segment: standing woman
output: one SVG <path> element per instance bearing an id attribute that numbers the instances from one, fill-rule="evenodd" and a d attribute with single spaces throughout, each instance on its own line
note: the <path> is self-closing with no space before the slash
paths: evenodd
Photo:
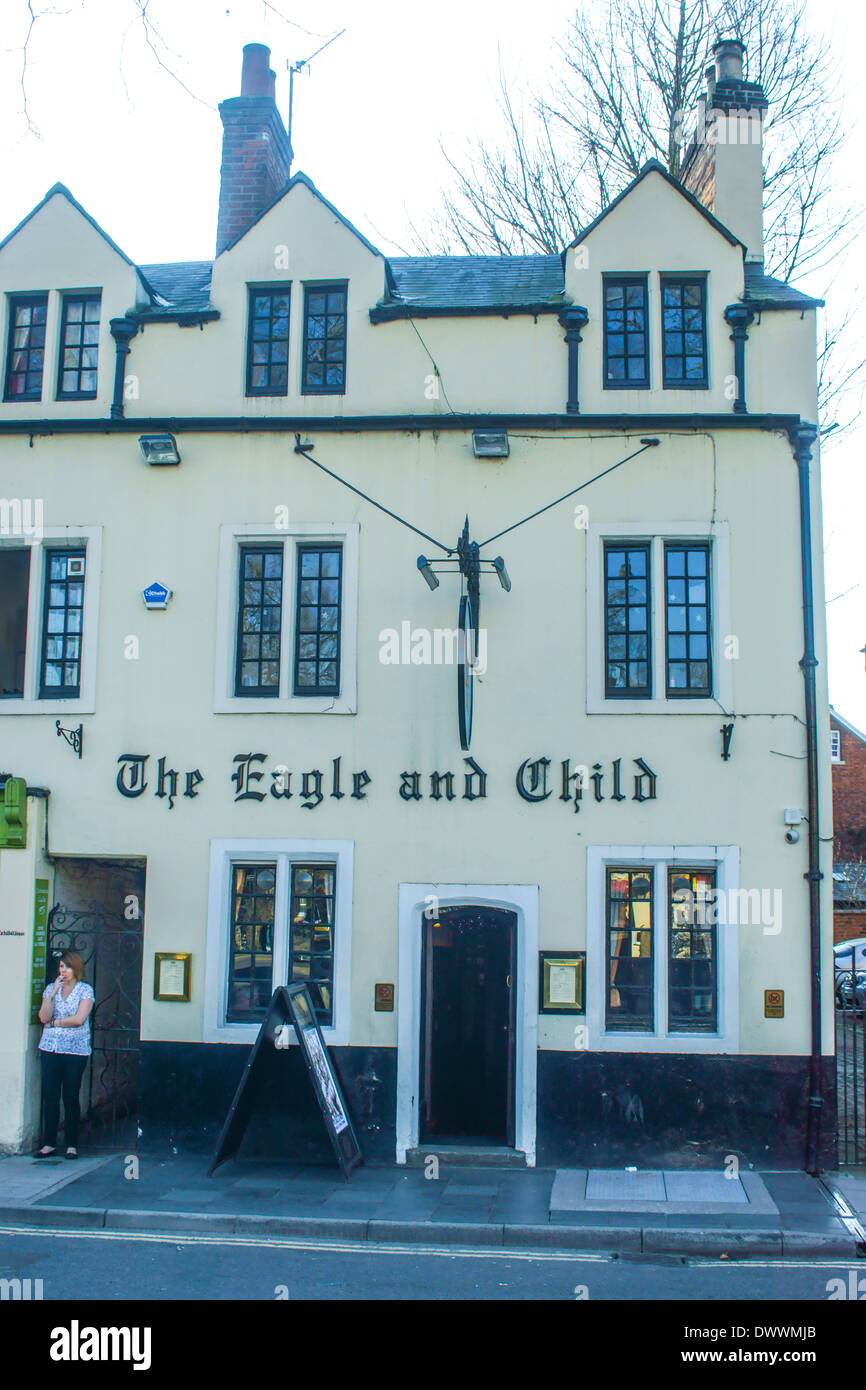
<path id="1" fill-rule="evenodd" d="M 44 1027 L 39 1047 L 42 1057 L 45 1126 L 43 1147 L 34 1154 L 37 1159 L 55 1156 L 61 1091 L 63 1095 L 66 1159 L 76 1159 L 80 1111 L 79 1094 L 83 1074 L 91 1049 L 89 1016 L 94 1002 L 93 988 L 83 981 L 83 961 L 79 953 L 69 950 L 60 957 L 58 980 L 45 989 L 38 1016 Z"/>

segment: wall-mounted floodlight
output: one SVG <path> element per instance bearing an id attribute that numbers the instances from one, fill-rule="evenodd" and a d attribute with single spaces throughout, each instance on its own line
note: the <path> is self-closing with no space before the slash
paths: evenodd
<path id="1" fill-rule="evenodd" d="M 510 578 L 507 571 L 503 557 L 497 556 L 491 562 L 494 570 L 497 574 L 501 586 L 506 592 L 510 592 L 512 587 Z"/>
<path id="2" fill-rule="evenodd" d="M 481 458 L 503 458 L 509 456 L 509 440 L 507 430 L 475 430 L 473 434 L 473 447 L 475 456 Z"/>
<path id="3" fill-rule="evenodd" d="M 430 561 L 424 556 L 420 555 L 417 559 L 417 568 L 432 591 L 439 587 L 439 580 L 432 570 Z"/>
<path id="4" fill-rule="evenodd" d="M 139 438 L 139 442 L 144 461 L 153 466 L 177 465 L 181 462 L 176 441 L 172 434 L 167 434 L 144 435 Z"/>

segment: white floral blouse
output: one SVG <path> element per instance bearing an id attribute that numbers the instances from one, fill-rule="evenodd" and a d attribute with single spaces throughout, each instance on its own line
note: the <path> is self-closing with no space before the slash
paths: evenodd
<path id="1" fill-rule="evenodd" d="M 44 1026 L 39 1046 L 39 1051 L 76 1055 L 91 1055 L 90 1013 L 82 1025 L 73 1027 L 54 1027 L 50 1024 Z M 62 990 L 58 989 L 53 1001 L 53 1018 L 74 1017 L 82 1000 L 95 999 L 92 987 L 84 981 L 77 981 L 67 997 L 63 999 Z M 51 985 L 44 990 L 43 999 L 48 998 L 55 986 Z"/>

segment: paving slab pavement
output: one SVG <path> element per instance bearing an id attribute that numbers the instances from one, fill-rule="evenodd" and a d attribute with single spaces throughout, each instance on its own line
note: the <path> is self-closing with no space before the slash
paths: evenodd
<path id="1" fill-rule="evenodd" d="M 137 1176 L 132 1176 L 127 1153 L 83 1158 L 74 1163 L 21 1156 L 0 1158 L 0 1224 L 71 1229 L 169 1230 L 382 1242 L 601 1250 L 639 1255 L 674 1254 L 699 1257 L 778 1255 L 857 1258 L 859 1241 L 866 1256 L 866 1236 L 853 1213 L 866 1205 L 866 1177 L 832 1174 L 838 1189 L 801 1173 L 740 1173 L 736 1179 L 707 1172 L 441 1167 L 439 1179 L 428 1179 L 421 1168 L 359 1168 L 346 1183 L 337 1169 L 252 1161 L 227 1162 L 208 1180 L 206 1156 L 184 1155 L 162 1159 L 139 1156 Z"/>

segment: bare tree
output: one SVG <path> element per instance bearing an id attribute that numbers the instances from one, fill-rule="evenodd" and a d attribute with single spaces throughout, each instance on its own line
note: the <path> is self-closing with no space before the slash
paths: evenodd
<path id="1" fill-rule="evenodd" d="M 480 254 L 555 253 L 570 242 L 653 157 L 678 177 L 689 132 L 688 118 L 704 88 L 704 71 L 716 37 L 738 36 L 746 46 L 747 78 L 760 83 L 770 104 L 764 126 L 765 265 L 768 273 L 788 282 L 795 276 L 828 277 L 860 230 L 861 213 L 839 196 L 832 170 L 844 142 L 833 57 L 827 44 L 808 31 L 805 0 L 599 0 L 576 11 L 544 93 L 528 96 L 513 91 L 501 70 L 499 100 L 505 134 L 496 146 L 477 140 L 460 157 L 445 152 L 454 180 L 424 236 L 412 229 L 422 249 Z M 819 367 L 822 432 L 838 437 L 854 418 L 839 420 L 840 404 L 861 379 L 866 360 L 851 352 L 851 310 L 824 325 Z"/>

